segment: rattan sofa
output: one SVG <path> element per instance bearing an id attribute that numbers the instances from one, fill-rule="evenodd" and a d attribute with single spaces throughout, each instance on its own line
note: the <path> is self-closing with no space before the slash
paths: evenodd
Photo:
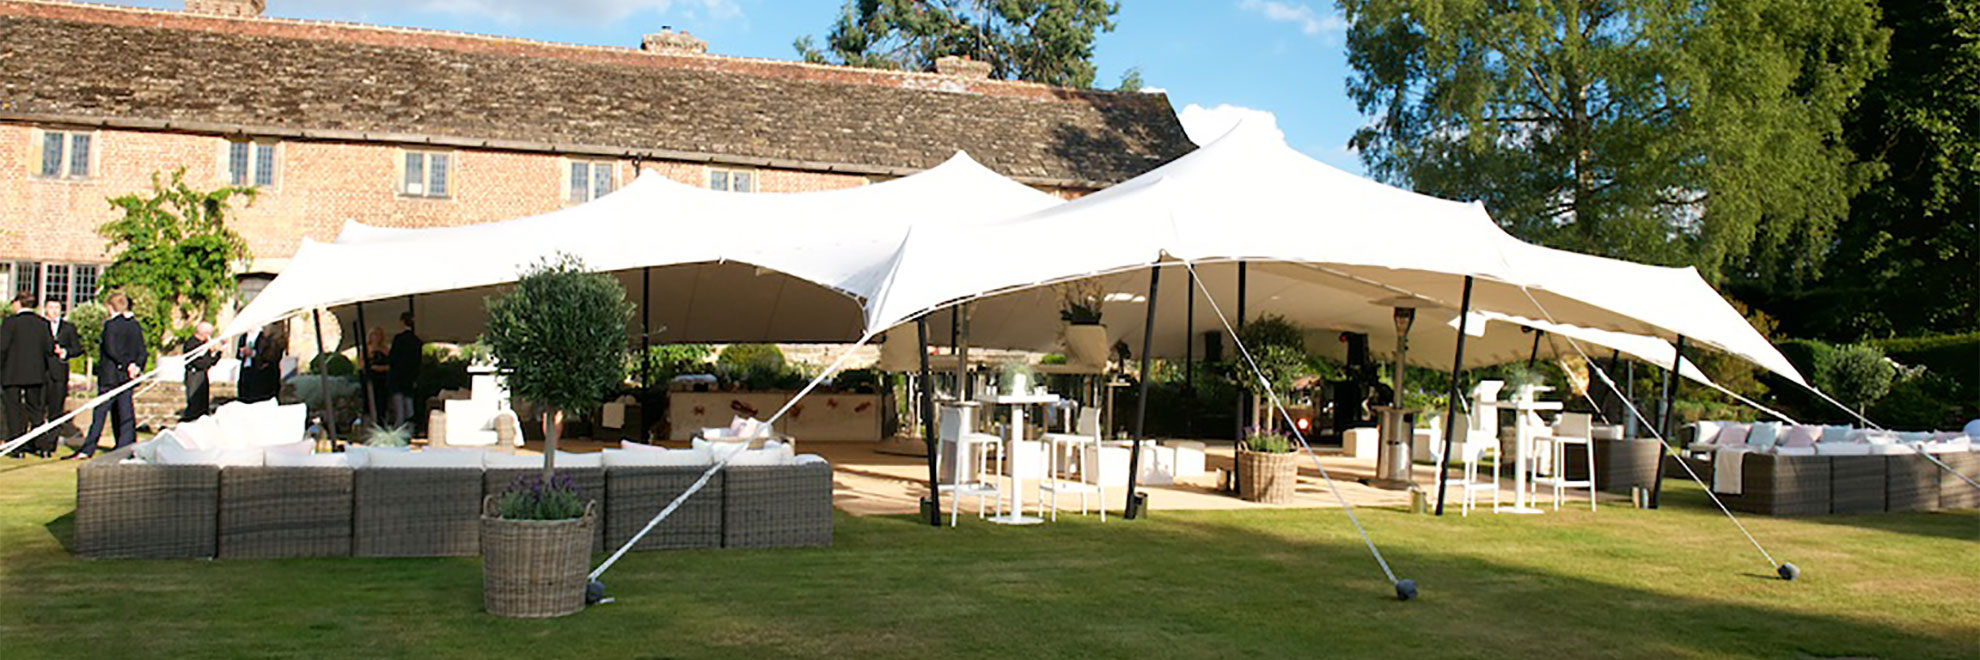
<path id="1" fill-rule="evenodd" d="M 383 557 L 458 556 L 478 554 L 480 503 L 484 495 L 504 489 L 526 469 L 433 468 L 233 467 L 123 463 L 134 453 L 129 446 L 83 463 L 78 469 L 75 553 L 88 558 L 255 558 L 342 556 Z M 635 550 L 690 548 L 758 548 L 831 545 L 831 465 L 816 460 L 795 465 L 726 468 L 648 535 Z M 611 550 L 627 540 L 706 471 L 705 467 L 564 468 L 558 472 L 575 478 L 582 492 L 598 493 L 603 517 L 597 550 Z"/>

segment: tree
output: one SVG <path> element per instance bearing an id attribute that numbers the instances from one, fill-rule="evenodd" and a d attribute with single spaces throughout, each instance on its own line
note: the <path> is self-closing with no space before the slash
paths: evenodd
<path id="1" fill-rule="evenodd" d="M 543 419 L 545 429 L 544 480 L 552 478 L 560 424 L 565 413 L 596 408 L 610 390 L 622 384 L 629 323 L 633 308 L 617 279 L 589 271 L 577 257 L 561 254 L 527 267 L 512 290 L 488 300 L 485 341 L 512 393 L 548 407 Z"/>
<path id="2" fill-rule="evenodd" d="M 1022 80 L 1062 86 L 1091 87 L 1094 81 L 1093 44 L 1096 34 L 1113 30 L 1112 18 L 1119 10 L 1118 3 L 1101 0 L 847 0 L 821 48 L 810 36 L 799 38 L 793 46 L 806 61 L 882 69 L 929 70 L 938 57 L 963 56 L 990 64 L 992 78 Z"/>
<path id="3" fill-rule="evenodd" d="M 1718 0 L 1692 3 L 1657 0 L 1342 0 L 1348 22 L 1349 94 L 1374 121 L 1351 139 L 1373 174 L 1438 196 L 1482 200 L 1498 221 L 1522 238 L 1560 247 L 1656 263 L 1696 265 L 1711 281 L 1729 275 L 1767 279 L 1807 277 L 1863 175 L 1851 152 L 1838 141 L 1841 119 L 1853 95 L 1882 61 L 1886 39 L 1867 0 Z"/>
<path id="4" fill-rule="evenodd" d="M 1897 371 L 1886 359 L 1882 350 L 1870 344 L 1855 344 L 1839 347 L 1819 355 L 1812 374 L 1816 385 L 1839 401 L 1861 412 L 1865 407 L 1881 398 L 1891 389 Z"/>
<path id="5" fill-rule="evenodd" d="M 1877 162 L 1881 177 L 1853 198 L 1819 286 L 1790 299 L 1792 306 L 1816 310 L 1796 329 L 1835 341 L 1967 331 L 1980 326 L 1980 304 L 1971 292 L 1979 290 L 1975 236 L 1980 236 L 1980 113 L 1980 5 L 1954 0 L 1885 0 L 1882 22 L 1893 31 L 1889 67 L 1867 84 L 1844 129 L 1847 141 L 1860 157 Z"/>
<path id="6" fill-rule="evenodd" d="M 245 197 L 251 205 L 257 191 L 251 188 L 223 187 L 209 192 L 195 189 L 184 182 L 184 168 L 171 171 L 168 181 L 153 173 L 149 197 L 135 192 L 107 200 L 123 215 L 98 227 L 116 255 L 103 273 L 102 284 L 106 289 L 121 288 L 132 298 L 132 309 L 146 328 L 148 342 L 155 352 L 193 323 L 213 320 L 218 305 L 228 301 L 236 291 L 235 271 L 251 257 L 245 240 L 225 225 L 234 196 Z"/>

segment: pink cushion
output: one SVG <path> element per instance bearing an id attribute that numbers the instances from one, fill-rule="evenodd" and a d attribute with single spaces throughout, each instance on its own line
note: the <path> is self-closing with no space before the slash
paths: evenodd
<path id="1" fill-rule="evenodd" d="M 1810 447 L 1815 445 L 1821 434 L 1820 426 L 1797 425 L 1790 428 L 1780 442 L 1778 446 L 1791 447 Z"/>
<path id="2" fill-rule="evenodd" d="M 1750 425 L 1734 423 L 1722 427 L 1713 444 L 1720 446 L 1735 446 L 1744 444 L 1749 433 Z"/>

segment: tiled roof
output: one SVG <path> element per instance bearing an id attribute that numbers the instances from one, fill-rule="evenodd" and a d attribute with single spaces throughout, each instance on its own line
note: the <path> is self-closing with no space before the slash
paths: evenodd
<path id="1" fill-rule="evenodd" d="M 623 153 L 897 174 L 934 166 L 959 149 L 1001 173 L 1033 182 L 1090 185 L 1122 181 L 1192 149 L 1164 95 L 1069 90 L 1025 83 L 967 81 L 931 74 L 872 71 L 755 59 L 681 55 L 345 24 L 259 19 L 226 19 L 167 12 L 0 0 L 0 119 L 119 120 L 181 130 L 267 131 L 327 139 L 400 139 L 603 153 Z"/>

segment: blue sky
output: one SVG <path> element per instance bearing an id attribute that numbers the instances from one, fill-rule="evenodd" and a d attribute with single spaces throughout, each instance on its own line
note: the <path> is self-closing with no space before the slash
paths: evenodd
<path id="1" fill-rule="evenodd" d="M 1165 90 L 1191 132 L 1215 134 L 1236 117 L 1269 113 L 1294 147 L 1318 159 L 1361 174 L 1358 158 L 1344 147 L 1353 131 L 1365 121 L 1345 94 L 1346 66 L 1343 39 L 1345 26 L 1331 0 L 1122 0 L 1116 31 L 1100 36 L 1095 53 L 1101 86 L 1112 88 L 1128 68 L 1140 67 L 1146 85 Z M 792 41 L 803 35 L 823 35 L 841 8 L 842 0 L 268 0 L 268 16 L 344 20 L 601 45 L 635 46 L 642 35 L 667 24 L 708 40 L 712 53 L 793 60 Z M 115 3 L 179 9 L 183 0 L 121 0 Z"/>

